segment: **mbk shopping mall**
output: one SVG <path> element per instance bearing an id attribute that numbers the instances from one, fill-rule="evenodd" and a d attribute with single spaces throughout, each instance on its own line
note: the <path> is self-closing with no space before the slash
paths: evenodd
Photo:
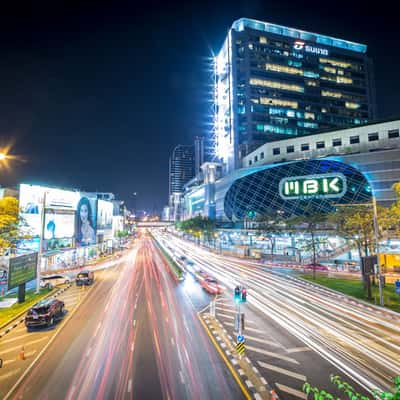
<path id="1" fill-rule="evenodd" d="M 373 122 L 375 117 L 375 101 L 371 62 L 366 53 L 367 49 L 365 45 L 253 20 L 241 19 L 234 22 L 215 61 L 215 141 L 217 162 L 203 164 L 200 176 L 187 183 L 183 201 L 183 214 L 185 219 L 198 215 L 207 216 L 226 223 L 241 224 L 249 213 L 264 214 L 282 213 L 288 216 L 319 212 L 332 212 L 337 205 L 371 203 L 373 194 L 381 205 L 390 205 L 396 198 L 391 186 L 400 180 L 400 120 Z"/>

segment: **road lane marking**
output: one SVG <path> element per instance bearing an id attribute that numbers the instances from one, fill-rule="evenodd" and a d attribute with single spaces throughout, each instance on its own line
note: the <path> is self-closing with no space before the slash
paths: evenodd
<path id="1" fill-rule="evenodd" d="M 18 368 L 18 369 L 13 370 L 5 374 L 3 374 L 0 376 L 0 380 L 4 380 L 13 376 L 17 374 L 18 374 L 21 369 L 22 368 Z"/>
<path id="2" fill-rule="evenodd" d="M 179 373 L 182 384 L 186 383 L 184 381 L 184 377 L 182 372 L 180 369 Z"/>
<path id="3" fill-rule="evenodd" d="M 95 337 L 96 337 L 98 332 L 100 328 L 102 323 L 100 322 L 99 322 L 95 331 L 94 336 Z"/>
<path id="4" fill-rule="evenodd" d="M 270 357 L 281 359 L 285 361 L 290 362 L 295 364 L 299 364 L 300 363 L 296 360 L 292 358 L 276 353 L 271 352 L 261 349 L 257 348 L 252 346 L 246 345 L 246 350 L 254 351 L 254 352 L 266 355 Z"/>
<path id="5" fill-rule="evenodd" d="M 92 350 L 92 349 L 90 346 L 86 352 L 85 356 L 88 357 L 89 357 Z"/>
<path id="6" fill-rule="evenodd" d="M 299 374 L 296 373 L 292 371 L 277 367 L 274 365 L 268 364 L 261 361 L 258 361 L 258 363 L 261 367 L 289 376 L 302 381 L 306 381 L 307 380 L 306 376 Z"/>
<path id="7" fill-rule="evenodd" d="M 16 350 L 21 349 L 22 346 L 25 348 L 30 345 L 37 343 L 44 340 L 48 339 L 48 336 L 46 336 L 39 339 L 25 343 L 21 344 L 21 345 L 15 346 L 11 348 L 4 351 L 2 351 L 2 355 L 7 354 L 5 353 L 10 353 Z"/>
<path id="8" fill-rule="evenodd" d="M 248 340 L 257 342 L 268 345 L 269 346 L 282 348 L 283 347 L 281 344 L 270 341 L 269 341 L 252 336 L 246 334 L 245 337 L 247 343 Z"/>
<path id="9" fill-rule="evenodd" d="M 216 310 L 220 310 L 228 313 L 235 314 L 237 313 L 236 310 L 232 309 L 227 309 L 224 307 L 220 307 L 216 306 L 216 308 L 215 306 Z"/>
<path id="10" fill-rule="evenodd" d="M 218 312 L 217 315 L 219 317 L 221 316 L 228 319 L 233 320 L 234 320 L 234 316 L 233 315 L 229 315 Z M 248 320 L 246 318 L 245 323 L 256 324 L 254 321 Z"/>
<path id="11" fill-rule="evenodd" d="M 130 393 L 132 389 L 132 379 L 130 379 L 128 383 L 128 385 L 127 392 Z"/>
<path id="12" fill-rule="evenodd" d="M 134 342 L 132 342 L 131 347 L 131 352 L 135 351 L 134 350 Z"/>
<path id="13" fill-rule="evenodd" d="M 172 345 L 175 345 L 174 339 L 172 337 L 171 340 Z"/>
<path id="14" fill-rule="evenodd" d="M 256 333 L 266 334 L 265 333 L 265 332 L 261 330 L 255 328 L 247 327 L 244 329 L 245 333 L 248 329 L 248 331 L 252 331 Z M 224 324 L 228 326 L 234 327 L 234 324 L 232 323 L 225 322 Z"/>
<path id="15" fill-rule="evenodd" d="M 250 380 L 246 380 L 245 382 L 246 384 L 249 388 L 253 388 L 254 386 Z"/>
<path id="16" fill-rule="evenodd" d="M 282 384 L 276 383 L 277 388 L 281 391 L 285 392 L 292 395 L 304 400 L 307 400 L 307 395 L 304 393 L 300 391 Z"/>
<path id="17" fill-rule="evenodd" d="M 289 353 L 294 353 L 306 351 L 311 351 L 311 348 L 307 347 L 298 347 L 296 348 L 292 348 L 285 350 Z"/>
<path id="18" fill-rule="evenodd" d="M 2 345 L 6 343 L 10 343 L 14 341 L 16 341 L 22 338 L 29 336 L 29 333 L 24 332 L 26 333 L 23 335 L 16 336 L 12 338 L 6 340 L 2 340 L 0 341 L 0 345 Z"/>
<path id="19" fill-rule="evenodd" d="M 201 314 L 197 314 L 200 322 L 205 330 L 211 341 L 228 368 L 242 392 L 247 400 L 251 400 L 251 396 L 249 392 L 243 384 L 239 376 L 226 357 L 211 334 L 207 326 L 202 319 L 200 315 Z"/>
<path id="20" fill-rule="evenodd" d="M 136 318 L 133 322 L 133 325 L 135 328 L 136 324 Z"/>

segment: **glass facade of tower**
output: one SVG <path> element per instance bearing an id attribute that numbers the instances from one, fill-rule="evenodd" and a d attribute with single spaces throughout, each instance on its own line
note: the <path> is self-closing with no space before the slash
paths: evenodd
<path id="1" fill-rule="evenodd" d="M 375 117 L 375 106 L 371 60 L 367 57 L 365 45 L 268 23 L 247 19 L 241 19 L 234 22 L 215 61 L 215 121 L 216 155 L 227 164 L 228 171 L 239 168 L 239 159 L 265 142 L 314 133 L 329 129 L 363 124 Z"/>
<path id="2" fill-rule="evenodd" d="M 170 183 L 169 194 L 171 195 L 177 193 L 181 194 L 184 190 L 183 189 L 184 184 L 191 180 L 195 175 L 195 149 L 193 145 L 177 145 L 173 151 L 172 156 L 170 159 Z"/>

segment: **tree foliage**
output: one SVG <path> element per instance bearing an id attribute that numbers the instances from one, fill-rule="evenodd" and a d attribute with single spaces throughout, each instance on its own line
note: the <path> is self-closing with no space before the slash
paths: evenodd
<path id="1" fill-rule="evenodd" d="M 349 400 L 370 400 L 370 398 L 359 393 L 348 383 L 342 380 L 340 376 L 336 375 L 331 375 L 330 380 L 338 389 L 344 393 Z M 308 399 L 321 400 L 334 400 L 335 398 L 332 394 L 324 390 L 321 390 L 317 387 L 313 387 L 310 383 L 306 382 L 302 388 Z M 377 389 L 373 390 L 374 399 L 389 400 L 400 400 L 400 376 L 396 376 L 393 381 L 395 386 L 394 392 L 383 392 Z M 336 400 L 340 400 L 338 397 Z"/>
<path id="2" fill-rule="evenodd" d="M 16 247 L 16 240 L 19 239 L 19 210 L 18 199 L 11 197 L 5 197 L 0 200 L 0 251 L 2 254 L 6 248 Z"/>
<path id="3" fill-rule="evenodd" d="M 206 217 L 196 216 L 194 218 L 179 222 L 177 225 L 177 228 L 185 232 L 197 237 L 204 235 L 209 242 L 216 229 L 215 221 Z"/>
<path id="4" fill-rule="evenodd" d="M 274 215 L 261 215 L 257 217 L 258 234 L 263 236 L 270 242 L 271 248 L 271 261 L 273 261 L 274 252 L 276 245 L 276 239 L 278 235 L 285 231 L 286 224 L 283 218 L 278 214 Z"/>

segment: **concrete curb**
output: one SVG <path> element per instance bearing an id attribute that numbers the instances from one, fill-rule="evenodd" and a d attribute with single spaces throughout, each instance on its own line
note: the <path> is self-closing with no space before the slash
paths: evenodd
<path id="1" fill-rule="evenodd" d="M 24 322 L 25 318 L 26 317 L 20 318 L 28 311 L 29 307 L 28 308 L 20 313 L 12 319 L 6 323 L 1 326 L 0 325 L 0 329 L 4 329 L 2 328 L 9 326 L 6 330 L 1 333 L 0 334 L 0 339 L 8 333 L 19 325 L 19 324 Z M 50 293 L 42 298 L 41 300 L 52 297 L 56 297 L 72 286 L 70 283 L 67 287 L 60 289 L 56 292 L 54 293 Z M 17 320 L 19 320 L 17 322 L 13 323 L 13 322 Z"/>

